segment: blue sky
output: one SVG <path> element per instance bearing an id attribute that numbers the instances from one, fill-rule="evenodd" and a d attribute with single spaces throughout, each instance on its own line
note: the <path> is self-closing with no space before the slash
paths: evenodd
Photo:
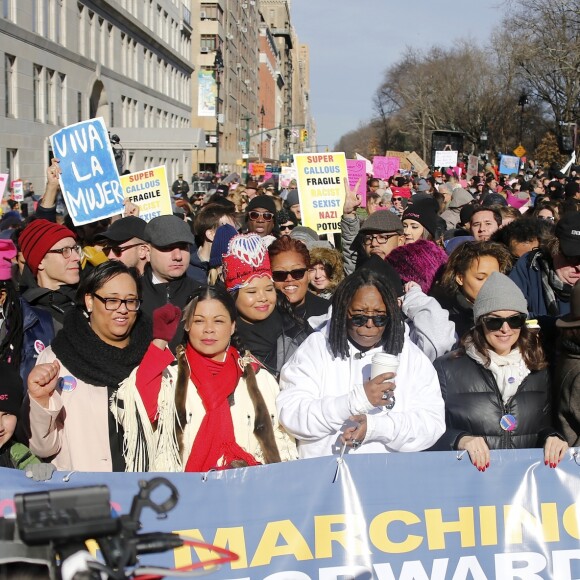
<path id="1" fill-rule="evenodd" d="M 457 39 L 468 39 L 479 45 L 485 44 L 505 13 L 505 7 L 500 0 L 411 0 L 401 3 L 391 0 L 292 0 L 292 21 L 301 42 L 310 46 L 310 77 L 311 85 L 310 102 L 317 129 L 317 141 L 319 145 L 332 147 L 342 135 L 372 116 L 372 98 L 383 77 L 384 70 L 399 60 L 407 46 L 425 50 L 433 46 L 452 46 Z"/>

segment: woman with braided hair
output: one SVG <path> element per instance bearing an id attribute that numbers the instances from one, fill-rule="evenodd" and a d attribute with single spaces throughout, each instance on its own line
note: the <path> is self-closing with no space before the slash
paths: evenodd
<path id="1" fill-rule="evenodd" d="M 275 401 L 279 388 L 273 376 L 261 367 L 250 353 L 242 348 L 236 334 L 236 311 L 233 299 L 226 290 L 218 286 L 195 289 L 183 313 L 185 330 L 182 343 L 178 346 L 176 360 L 167 345 L 177 330 L 182 314 L 179 308 L 169 303 L 153 312 L 153 340 L 139 367 L 120 388 L 118 398 L 123 400 L 122 406 L 114 400 L 113 405 L 124 430 L 124 453 L 128 471 L 176 471 L 203 472 L 213 469 L 226 469 L 288 460 L 297 458 L 295 443 L 278 424 Z"/>
<path id="2" fill-rule="evenodd" d="M 371 269 L 361 268 L 346 278 L 338 287 L 332 298 L 332 316 L 326 328 L 312 334 L 303 342 L 282 369 L 280 382 L 281 392 L 277 400 L 280 420 L 288 432 L 297 439 L 300 458 L 339 454 L 344 443 L 352 451 L 375 453 L 399 451 L 421 451 L 432 445 L 445 430 L 444 405 L 435 369 L 428 359 L 406 335 L 402 311 L 398 306 L 396 293 L 385 276 Z M 376 353 L 386 353 L 398 357 L 397 373 L 382 373 L 371 379 L 371 360 Z"/>

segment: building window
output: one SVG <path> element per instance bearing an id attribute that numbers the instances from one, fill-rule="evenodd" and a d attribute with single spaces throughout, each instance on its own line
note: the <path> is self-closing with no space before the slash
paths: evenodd
<path id="1" fill-rule="evenodd" d="M 202 3 L 200 7 L 200 12 L 203 18 L 209 20 L 218 20 L 223 26 L 223 11 L 221 7 L 218 3 Z"/>
<path id="2" fill-rule="evenodd" d="M 16 90 L 15 81 L 16 83 L 15 65 L 16 57 L 5 53 L 5 83 L 4 81 L 5 89 L 5 115 L 8 117 L 12 117 L 16 116 L 15 106 L 16 104 Z"/>
<path id="3" fill-rule="evenodd" d="M 77 122 L 81 122 L 83 120 L 82 109 L 82 94 L 81 92 L 77 92 Z"/>
<path id="4" fill-rule="evenodd" d="M 19 173 L 17 165 L 18 159 L 18 149 L 6 149 L 6 171 L 9 175 L 8 183 L 16 178 Z"/>
<path id="5" fill-rule="evenodd" d="M 59 73 L 56 76 L 56 86 L 55 103 L 56 111 L 55 120 L 57 125 L 66 125 L 66 120 L 64 115 L 66 110 L 66 75 Z"/>
<path id="6" fill-rule="evenodd" d="M 2 0 L 2 16 L 4 19 L 13 20 L 14 18 L 14 9 L 13 4 L 14 0 Z"/>
<path id="7" fill-rule="evenodd" d="M 47 123 L 55 123 L 55 117 L 54 113 L 55 109 L 54 105 L 55 77 L 55 71 L 46 68 L 45 75 L 45 89 L 44 94 L 45 100 L 45 115 L 44 117 Z"/>
<path id="8" fill-rule="evenodd" d="M 42 67 L 34 64 L 33 77 L 33 95 L 34 117 L 34 121 L 42 121 L 42 78 L 43 72 Z"/>
<path id="9" fill-rule="evenodd" d="M 114 127 L 115 126 L 114 107 L 114 102 L 111 102 L 110 105 L 110 127 Z"/>
<path id="10" fill-rule="evenodd" d="M 200 44 L 202 52 L 205 52 L 204 48 L 209 52 L 215 51 L 217 42 L 217 35 L 201 35 L 201 39 Z"/>

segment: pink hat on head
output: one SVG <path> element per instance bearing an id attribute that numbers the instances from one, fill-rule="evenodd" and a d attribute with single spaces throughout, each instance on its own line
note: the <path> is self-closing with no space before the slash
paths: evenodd
<path id="1" fill-rule="evenodd" d="M 17 253 L 16 247 L 12 240 L 6 239 L 0 239 L 0 281 L 10 280 L 12 276 L 12 260 L 16 257 Z"/>

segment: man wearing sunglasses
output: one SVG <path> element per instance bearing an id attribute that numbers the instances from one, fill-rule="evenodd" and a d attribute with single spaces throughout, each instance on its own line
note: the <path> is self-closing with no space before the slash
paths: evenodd
<path id="1" fill-rule="evenodd" d="M 143 219 L 133 216 L 129 216 L 114 221 L 106 231 L 96 236 L 95 242 L 102 245 L 102 251 L 109 260 L 117 260 L 123 262 L 126 266 L 136 268 L 140 276 L 144 274 L 145 265 L 149 262 L 149 247 L 147 243 L 144 239 L 146 223 Z"/>
<path id="2" fill-rule="evenodd" d="M 271 196 L 263 195 L 259 195 L 250 201 L 246 209 L 246 225 L 248 233 L 255 233 L 262 237 L 270 236 L 275 228 L 276 222 L 276 216 L 277 208 Z"/>

